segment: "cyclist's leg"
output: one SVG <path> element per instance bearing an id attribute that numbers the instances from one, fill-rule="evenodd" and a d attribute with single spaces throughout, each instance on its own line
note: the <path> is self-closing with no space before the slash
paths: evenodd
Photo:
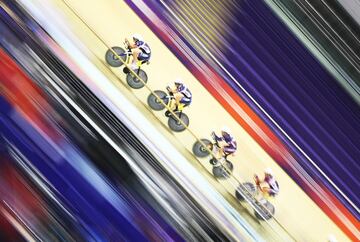
<path id="1" fill-rule="evenodd" d="M 271 189 L 267 187 L 264 187 L 260 190 L 262 190 L 262 193 L 263 197 L 267 199 L 273 195 L 272 191 Z"/>
<path id="2" fill-rule="evenodd" d="M 139 54 L 140 56 L 141 50 L 138 48 L 134 48 L 133 50 L 132 48 L 132 53 L 133 59 L 132 64 L 136 64 L 138 60 Z"/>
<path id="3" fill-rule="evenodd" d="M 224 158 L 224 147 L 222 146 L 220 146 L 217 150 L 216 154 L 217 158 L 217 159 L 222 161 Z"/>
<path id="4" fill-rule="evenodd" d="M 191 99 L 184 97 L 180 100 L 180 102 L 183 106 L 183 108 L 189 106 L 191 103 Z"/>
<path id="5" fill-rule="evenodd" d="M 146 53 L 145 53 L 140 50 L 140 53 L 138 55 L 138 60 L 141 61 L 149 61 L 150 57 L 150 55 Z"/>
<path id="6" fill-rule="evenodd" d="M 170 109 L 173 110 L 176 108 L 176 101 L 172 99 L 170 99 L 169 104 L 168 104 Z"/>
<path id="7" fill-rule="evenodd" d="M 226 159 L 229 155 L 230 155 L 234 153 L 236 150 L 234 147 L 228 146 L 224 146 L 223 149 L 223 154 Z"/>
<path id="8" fill-rule="evenodd" d="M 183 99 L 183 95 L 180 93 L 175 93 L 174 95 L 175 101 L 175 105 L 176 103 L 175 109 L 179 109 L 177 108 L 179 107 L 181 103 L 180 104 L 182 97 Z"/>
<path id="9" fill-rule="evenodd" d="M 216 159 L 221 161 L 221 160 L 223 157 L 222 153 L 223 155 L 222 147 L 219 147 L 215 145 L 213 147 L 212 153 L 213 152 L 216 158 Z"/>
<path id="10" fill-rule="evenodd" d="M 184 110 L 183 109 L 191 104 L 191 99 L 188 98 L 182 95 L 182 96 L 179 102 L 178 109 L 180 111 Z"/>

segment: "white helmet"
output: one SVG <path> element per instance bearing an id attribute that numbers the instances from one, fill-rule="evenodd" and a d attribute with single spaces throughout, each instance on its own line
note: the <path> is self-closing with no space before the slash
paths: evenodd
<path id="1" fill-rule="evenodd" d="M 136 33 L 132 35 L 132 37 L 134 40 L 143 41 L 143 38 L 140 34 Z"/>
<path id="2" fill-rule="evenodd" d="M 224 126 L 221 128 L 221 132 L 223 132 L 229 134 L 231 133 L 230 129 L 226 126 Z"/>
<path id="3" fill-rule="evenodd" d="M 266 168 L 264 171 L 264 173 L 270 175 L 270 176 L 274 176 L 274 174 L 271 168 Z"/>
<path id="4" fill-rule="evenodd" d="M 178 78 L 179 79 L 177 79 L 173 82 L 178 85 L 183 85 L 184 83 L 182 80 Z"/>
<path id="5" fill-rule="evenodd" d="M 337 242 L 337 241 L 336 237 L 332 234 L 331 233 L 328 237 L 328 242 Z"/>

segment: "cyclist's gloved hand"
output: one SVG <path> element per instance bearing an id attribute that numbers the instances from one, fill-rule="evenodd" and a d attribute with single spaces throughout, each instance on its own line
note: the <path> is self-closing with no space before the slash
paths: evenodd
<path id="1" fill-rule="evenodd" d="M 254 180 L 257 186 L 261 185 L 260 184 L 260 181 L 258 175 L 255 174 L 254 176 Z"/>

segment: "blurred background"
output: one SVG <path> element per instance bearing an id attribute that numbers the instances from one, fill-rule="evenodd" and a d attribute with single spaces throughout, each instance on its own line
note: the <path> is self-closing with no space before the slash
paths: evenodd
<path id="1" fill-rule="evenodd" d="M 200 1 L 136 0 L 0 0 L 0 241 L 360 241 L 360 35 L 360 3 L 356 0 L 248 0 Z M 162 89 L 180 78 L 192 92 L 193 102 L 181 112 L 165 116 L 166 107 L 158 99 Z M 219 133 L 223 125 L 230 129 L 237 143 L 237 151 L 223 163 L 203 144 L 211 141 L 211 132 Z M 127 60 L 123 41 L 138 33 L 151 48 L 151 60 L 133 69 Z M 270 168 L 280 188 L 278 195 L 267 197 L 253 179 L 255 173 L 261 177 Z M 151 108 L 151 100 L 162 107 L 158 109 Z"/>

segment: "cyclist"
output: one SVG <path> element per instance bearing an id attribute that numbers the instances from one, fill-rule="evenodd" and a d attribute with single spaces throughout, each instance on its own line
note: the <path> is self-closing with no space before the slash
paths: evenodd
<path id="1" fill-rule="evenodd" d="M 139 61 L 149 61 L 149 60 L 151 56 L 151 50 L 148 44 L 144 41 L 143 37 L 139 34 L 136 34 L 132 35 L 133 42 L 132 43 L 126 38 L 125 37 L 125 42 L 131 50 L 133 59 L 132 61 L 131 68 L 132 69 L 134 70 L 138 68 L 137 63 Z"/>
<path id="2" fill-rule="evenodd" d="M 190 105 L 192 101 L 192 94 L 191 92 L 181 79 L 176 79 L 173 86 L 168 85 L 167 88 L 168 93 L 174 97 L 174 101 L 172 106 L 170 107 L 174 112 L 179 111 L 180 111 L 185 107 Z M 167 116 L 170 115 L 170 110 L 165 113 Z"/>
<path id="3" fill-rule="evenodd" d="M 231 134 L 230 129 L 225 126 L 221 128 L 221 135 L 219 136 L 214 133 L 216 132 L 212 132 L 212 136 L 214 140 L 217 144 L 219 148 L 217 151 L 217 157 L 224 158 L 226 159 L 228 155 L 234 155 L 234 154 L 237 149 L 237 145 L 236 141 L 232 135 Z"/>
<path id="4" fill-rule="evenodd" d="M 274 197 L 279 193 L 279 185 L 277 181 L 274 176 L 273 172 L 271 168 L 266 168 L 264 171 L 264 175 L 265 175 L 263 180 L 259 179 L 259 178 L 256 174 L 254 178 L 256 184 L 263 193 L 269 196 Z"/>

